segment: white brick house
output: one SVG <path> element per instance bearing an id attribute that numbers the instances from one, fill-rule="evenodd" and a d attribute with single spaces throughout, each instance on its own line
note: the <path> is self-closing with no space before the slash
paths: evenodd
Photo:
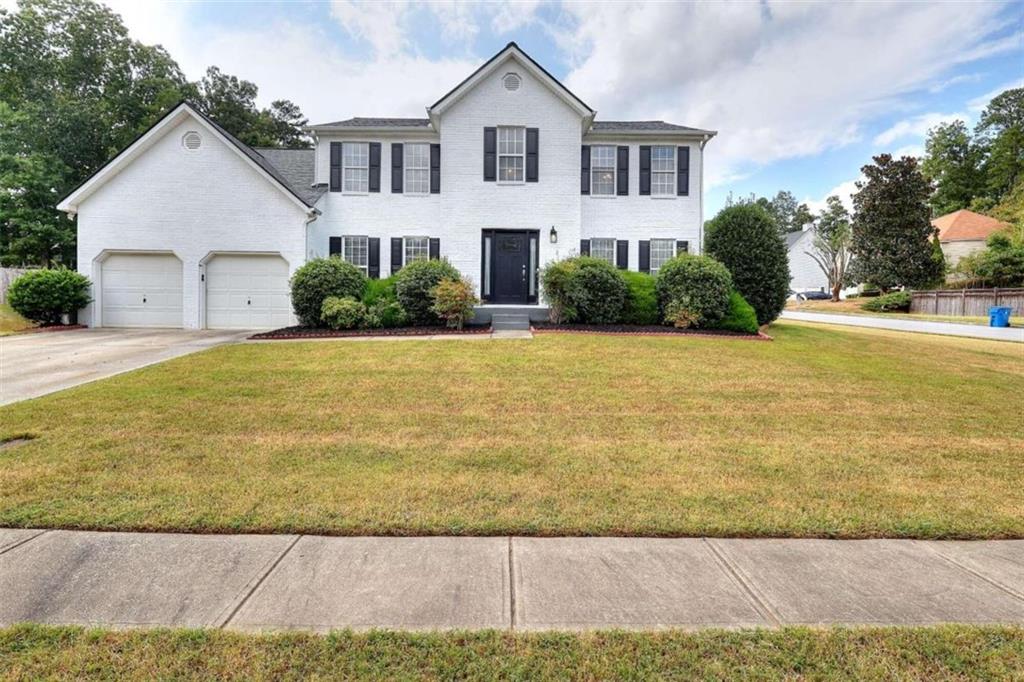
<path id="1" fill-rule="evenodd" d="M 271 327 L 292 323 L 287 281 L 292 272 L 310 259 L 337 254 L 364 269 L 370 277 L 387 277 L 412 258 L 443 256 L 474 282 L 486 304 L 541 307 L 538 273 L 546 262 L 582 252 L 608 259 L 620 268 L 653 271 L 680 249 L 701 252 L 703 213 L 703 149 L 715 132 L 654 121 L 597 121 L 593 111 L 512 42 L 416 119 L 356 118 L 308 127 L 315 141 L 314 150 L 250 149 L 186 103 L 178 106 L 60 203 L 58 208 L 78 217 L 78 269 L 92 279 L 94 303 L 79 317 L 91 326 Z"/>

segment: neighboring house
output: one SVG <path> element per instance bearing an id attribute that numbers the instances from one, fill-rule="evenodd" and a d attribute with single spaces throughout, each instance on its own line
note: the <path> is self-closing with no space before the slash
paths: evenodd
<path id="1" fill-rule="evenodd" d="M 790 289 L 795 292 L 804 292 L 815 291 L 828 292 L 828 279 L 815 260 L 808 254 L 813 251 L 814 227 L 801 231 L 791 232 L 785 235 L 787 249 L 790 278 Z"/>
<path id="2" fill-rule="evenodd" d="M 426 118 L 355 118 L 308 127 L 316 145 L 310 150 L 250 149 L 188 104 L 179 105 L 58 204 L 60 209 L 78 217 L 78 269 L 93 279 L 93 303 L 79 318 L 92 326 L 144 326 L 242 328 L 281 326 L 293 322 L 288 292 L 289 276 L 307 260 L 336 254 L 361 268 L 370 277 L 387 277 L 413 259 L 445 257 L 473 282 L 487 304 L 540 306 L 538 270 L 549 261 L 584 252 L 624 268 L 653 272 L 679 251 L 701 252 L 703 215 L 703 149 L 715 132 L 655 121 L 595 121 L 596 113 L 512 42 L 428 109 Z"/>
<path id="3" fill-rule="evenodd" d="M 934 219 L 930 222 L 939 232 L 940 245 L 948 266 L 955 266 L 960 259 L 969 254 L 985 249 L 987 238 L 993 233 L 1006 228 L 1008 224 L 993 218 L 964 209 Z"/>

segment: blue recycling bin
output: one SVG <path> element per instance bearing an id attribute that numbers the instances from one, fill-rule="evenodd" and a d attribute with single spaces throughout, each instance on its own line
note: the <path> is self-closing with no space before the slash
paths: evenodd
<path id="1" fill-rule="evenodd" d="M 1010 327 L 1010 316 L 1013 309 L 1009 307 L 998 306 L 989 308 L 989 327 Z"/>

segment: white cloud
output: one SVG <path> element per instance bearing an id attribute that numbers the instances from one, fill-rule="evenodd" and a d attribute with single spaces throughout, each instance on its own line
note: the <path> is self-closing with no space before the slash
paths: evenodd
<path id="1" fill-rule="evenodd" d="M 405 1 L 389 2 L 365 2 L 358 0 L 334 0 L 331 4 L 331 16 L 339 22 L 353 38 L 365 40 L 371 44 L 378 55 L 387 57 L 398 53 L 405 47 L 406 41 L 405 31 L 402 24 L 410 6 Z"/>
<path id="2" fill-rule="evenodd" d="M 852 195 L 858 191 L 856 185 L 858 181 L 863 179 L 863 175 L 860 178 L 848 180 L 841 183 L 827 192 L 819 199 L 805 198 L 802 203 L 806 204 L 811 212 L 816 216 L 827 206 L 827 198 L 831 196 L 838 196 L 848 211 L 852 211 L 853 207 L 852 200 Z"/>
<path id="3" fill-rule="evenodd" d="M 900 121 L 876 136 L 873 141 L 874 144 L 883 147 L 891 144 L 896 141 L 910 137 L 915 138 L 924 138 L 928 130 L 942 123 L 952 122 L 958 119 L 969 123 L 972 117 L 966 113 L 945 113 L 931 112 Z"/>

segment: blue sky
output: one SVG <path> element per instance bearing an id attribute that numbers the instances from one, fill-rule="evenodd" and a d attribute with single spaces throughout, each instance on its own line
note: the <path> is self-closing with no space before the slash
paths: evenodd
<path id="1" fill-rule="evenodd" d="M 728 193 L 769 195 L 786 188 L 816 209 L 830 192 L 848 196 L 863 164 L 880 152 L 921 154 L 926 130 L 937 122 L 961 117 L 973 125 L 989 97 L 1006 88 L 1024 86 L 1024 3 L 817 3 L 795 2 L 727 3 L 564 3 L 531 1 L 478 3 L 428 2 L 148 2 L 108 0 L 140 41 L 163 44 L 194 79 L 210 64 L 258 83 L 263 102 L 285 97 L 298 103 L 313 123 L 359 115 L 414 116 L 512 39 L 598 111 L 599 118 L 654 118 L 721 131 L 708 147 L 706 182 L 709 215 L 722 206 Z"/>

